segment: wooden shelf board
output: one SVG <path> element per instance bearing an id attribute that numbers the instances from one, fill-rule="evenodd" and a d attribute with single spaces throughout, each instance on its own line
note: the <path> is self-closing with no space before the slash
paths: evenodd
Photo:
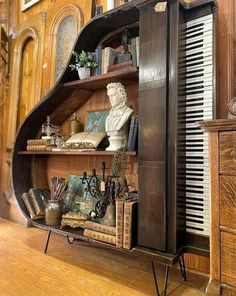
<path id="1" fill-rule="evenodd" d="M 175 265 L 179 261 L 179 257 L 182 253 L 182 250 L 176 254 L 172 254 L 168 253 L 141 247 L 137 246 L 131 249 L 120 248 L 120 247 L 86 237 L 83 234 L 83 229 L 79 228 L 74 229 L 69 227 L 66 227 L 62 229 L 58 226 L 49 226 L 45 224 L 45 219 L 40 219 L 42 220 L 32 221 L 35 226 L 49 231 L 50 230 L 55 233 L 61 235 L 79 240 L 90 243 L 97 247 L 103 247 L 115 250 L 124 253 L 128 254 L 132 254 L 136 256 L 142 256 L 148 258 L 157 262 L 171 266 Z"/>
<path id="2" fill-rule="evenodd" d="M 37 154 L 50 155 L 74 155 L 95 156 L 105 156 L 114 155 L 115 153 L 115 151 L 19 151 L 18 154 L 23 155 L 33 155 Z M 133 156 L 137 155 L 137 152 L 135 151 L 127 151 L 126 154 L 129 155 Z"/>
<path id="3" fill-rule="evenodd" d="M 63 87 L 67 87 L 77 89 L 81 89 L 92 90 L 94 91 L 98 89 L 104 89 L 108 83 L 115 82 L 119 81 L 126 85 L 138 82 L 138 69 L 133 67 L 129 69 L 118 70 L 104 74 L 90 77 L 90 78 L 82 80 L 78 80 L 70 82 L 65 83 Z"/>

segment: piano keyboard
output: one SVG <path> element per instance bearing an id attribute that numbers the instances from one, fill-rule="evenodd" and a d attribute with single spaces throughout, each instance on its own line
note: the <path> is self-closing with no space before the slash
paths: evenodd
<path id="1" fill-rule="evenodd" d="M 183 44 L 179 60 L 179 76 L 180 80 L 179 84 L 178 105 L 178 166 L 177 179 L 178 201 L 178 209 L 184 208 L 186 211 L 185 215 L 180 209 L 178 212 L 178 219 L 185 219 L 186 226 L 186 230 L 192 233 L 209 236 L 210 220 L 210 185 L 208 147 L 208 135 L 203 133 L 200 128 L 196 127 L 195 122 L 209 119 L 213 119 L 213 15 L 209 15 L 193 20 L 186 22 L 186 28 L 179 34 Z"/>

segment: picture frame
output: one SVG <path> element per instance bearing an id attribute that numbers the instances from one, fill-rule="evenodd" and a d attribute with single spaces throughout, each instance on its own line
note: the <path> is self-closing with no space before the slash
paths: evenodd
<path id="1" fill-rule="evenodd" d="M 86 185 L 82 183 L 84 182 L 82 180 L 82 176 L 73 175 L 69 175 L 68 178 L 68 185 L 64 195 L 63 201 L 65 205 L 67 211 L 80 212 L 82 212 L 88 214 L 93 210 L 95 209 L 95 205 L 96 201 L 91 195 L 90 193 L 86 191 Z"/>
<path id="2" fill-rule="evenodd" d="M 88 111 L 87 114 L 85 126 L 85 131 L 88 132 L 105 132 L 105 122 L 107 117 L 109 113 L 109 110 L 98 110 L 96 111 Z"/>
<path id="3" fill-rule="evenodd" d="M 21 0 L 21 11 L 25 11 L 26 10 L 37 3 L 41 1 L 42 0 Z"/>

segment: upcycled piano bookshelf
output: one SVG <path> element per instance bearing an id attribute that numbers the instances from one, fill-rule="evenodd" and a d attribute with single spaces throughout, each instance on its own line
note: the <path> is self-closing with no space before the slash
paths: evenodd
<path id="1" fill-rule="evenodd" d="M 52 123 L 61 126 L 63 130 L 67 130 L 70 116 L 75 112 L 80 112 L 82 122 L 88 110 L 109 109 L 105 86 L 110 82 L 120 82 L 125 85 L 128 95 L 128 103 L 139 116 L 139 133 L 138 156 L 134 151 L 127 154 L 129 166 L 126 172 L 133 188 L 138 189 L 139 201 L 138 230 L 137 246 L 129 251 L 100 243 L 84 237 L 81 231 L 48 226 L 42 221 L 31 221 L 35 226 L 48 230 L 48 237 L 45 249 L 46 253 L 51 232 L 55 232 L 68 237 L 70 243 L 76 238 L 122 251 L 151 259 L 158 296 L 160 295 L 155 274 L 154 261 L 166 264 L 166 276 L 164 294 L 166 294 L 169 267 L 179 262 L 183 278 L 186 279 L 183 257 L 183 252 L 191 252 L 209 257 L 209 186 L 209 181 L 208 160 L 206 154 L 208 143 L 200 129 L 195 126 L 195 121 L 214 118 L 216 105 L 215 98 L 215 25 L 216 3 L 212 0 L 200 0 L 191 4 L 176 0 L 167 0 L 167 7 L 163 10 L 157 1 L 133 0 L 113 10 L 95 17 L 85 26 L 79 35 L 74 49 L 78 52 L 82 50 L 93 51 L 99 46 L 119 46 L 122 32 L 128 29 L 132 37 L 140 37 L 140 53 L 139 68 L 125 69 L 92 77 L 86 80 L 77 80 L 76 73 L 71 71 L 68 66 L 54 88 L 45 96 L 24 121 L 16 137 L 12 162 L 12 180 L 15 197 L 24 215 L 30 219 L 20 195 L 33 187 L 48 187 L 49 177 L 55 174 L 66 177 L 70 172 L 80 176 L 84 170 L 90 171 L 95 167 L 98 173 L 102 162 L 105 161 L 110 169 L 113 153 L 104 151 L 82 152 L 25 152 L 27 140 L 37 138 L 48 114 Z M 138 181 L 135 177 L 134 168 L 138 163 Z"/>

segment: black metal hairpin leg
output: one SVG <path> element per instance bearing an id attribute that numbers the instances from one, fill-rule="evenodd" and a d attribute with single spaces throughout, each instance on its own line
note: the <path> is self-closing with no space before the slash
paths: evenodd
<path id="1" fill-rule="evenodd" d="M 156 269 L 155 268 L 153 260 L 152 262 L 151 260 L 152 266 L 153 275 L 156 289 L 157 296 L 162 296 L 160 295 L 166 296 L 167 290 L 168 277 L 169 273 L 169 267 L 170 266 L 166 265 L 165 276 L 164 289 L 163 293 L 160 294 L 158 286 L 157 275 Z"/>
<path id="2" fill-rule="evenodd" d="M 50 238 L 51 234 L 51 230 L 49 230 L 48 233 L 47 239 L 44 252 L 46 255 L 47 251 L 48 245 Z"/>
<path id="3" fill-rule="evenodd" d="M 182 253 L 181 256 L 179 258 L 179 265 L 182 276 L 184 281 L 187 281 L 186 271 L 185 268 L 184 256 Z"/>

